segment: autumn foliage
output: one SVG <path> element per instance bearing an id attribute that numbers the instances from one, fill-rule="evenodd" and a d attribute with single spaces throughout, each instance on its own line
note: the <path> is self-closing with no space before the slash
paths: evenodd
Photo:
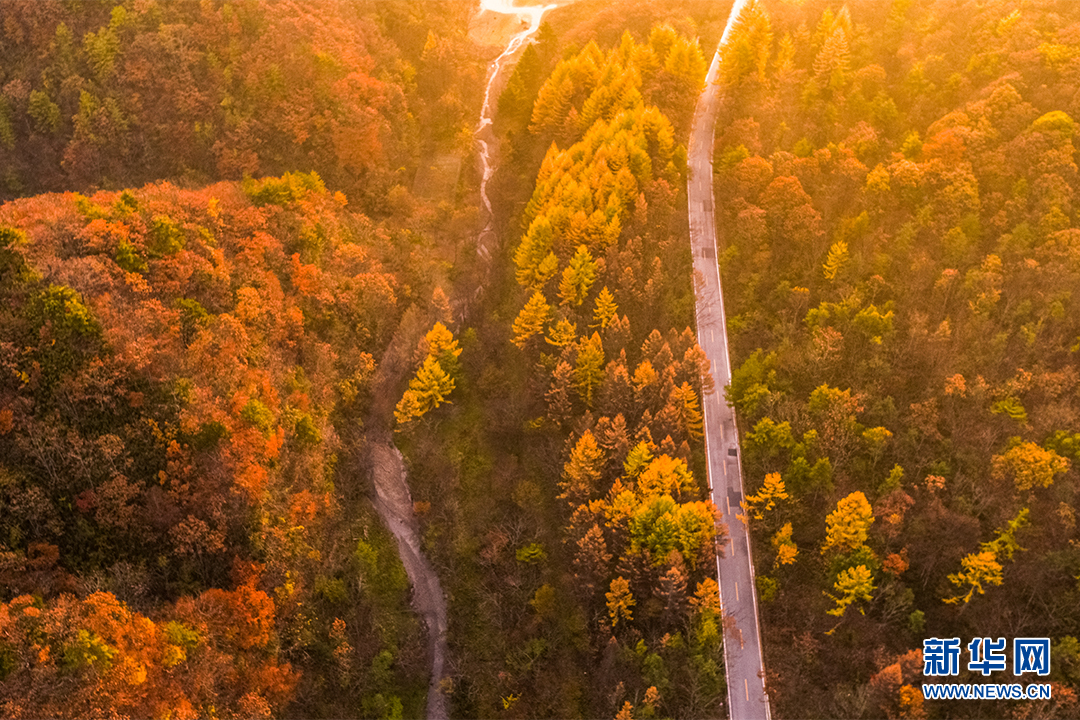
<path id="1" fill-rule="evenodd" d="M 434 147 L 451 148 L 461 127 L 474 121 L 466 101 L 478 96 L 482 72 L 457 28 L 467 22 L 468 8 L 426 4 L 405 12 L 395 7 L 310 0 L 298 3 L 248 2 L 201 3 L 186 1 L 67 6 L 57 2 L 5 4 L 0 10 L 5 68 L 0 77 L 0 199 L 58 190 L 119 189 L 163 178 L 184 179 L 201 183 L 219 179 L 279 175 L 288 171 L 315 171 L 371 210 L 388 211 L 387 192 L 404 179 L 391 172 L 403 162 L 415 168 L 418 135 Z"/>
<path id="2" fill-rule="evenodd" d="M 1075 645 L 1077 445 L 1079 328 L 1074 304 L 1080 290 L 1077 257 L 1074 75 L 1079 57 L 1070 50 L 1080 26 L 1076 6 L 1041 2 L 1021 9 L 1004 2 L 749 3 L 725 50 L 714 160 L 723 279 L 735 370 L 727 396 L 739 414 L 750 498 L 769 494 L 778 474 L 790 498 L 751 523 L 757 556 L 766 666 L 777 677 L 770 691 L 774 714 L 800 716 L 978 717 L 1006 712 L 986 704 L 924 705 L 906 661 L 926 637 L 1050 636 L 1057 664 L 1071 664 Z M 1076 677 L 1055 669 L 1053 677 L 1067 684 L 1061 705 L 1036 711 L 1058 718 L 1075 714 Z"/>
<path id="3" fill-rule="evenodd" d="M 699 716 L 722 711 L 721 627 L 714 561 L 725 532 L 706 490 L 702 440 L 702 392 L 717 392 L 693 332 L 689 242 L 680 198 L 685 177 L 685 148 L 667 114 L 675 98 L 692 100 L 704 76 L 705 60 L 696 41 L 660 25 L 639 40 L 627 33 L 609 49 L 590 41 L 558 58 L 547 30 L 524 56 L 499 105 L 507 111 L 506 133 L 521 132 L 514 156 L 536 158 L 527 186 L 518 189 L 521 213 L 508 222 L 508 258 L 487 287 L 476 326 L 460 333 L 462 371 L 448 405 L 420 430 L 402 434 L 416 493 L 433 507 L 428 529 L 437 561 L 457 569 L 449 581 L 459 624 L 484 631 L 463 634 L 460 654 L 470 685 L 453 699 L 462 716 L 485 716 L 524 709 L 540 715 L 597 717 L 644 713 Z M 517 108 L 525 82 L 535 82 L 537 95 L 528 114 Z M 529 77 L 547 56 L 551 70 L 546 79 Z"/>
<path id="4" fill-rule="evenodd" d="M 171 716 L 192 719 L 213 711 L 232 717 L 267 717 L 290 698 L 298 677 L 287 663 L 281 664 L 274 654 L 274 603 L 264 592 L 246 584 L 233 591 L 213 589 L 165 609 L 159 622 L 133 611 L 109 592 L 96 592 L 82 599 L 65 594 L 48 603 L 24 594 L 0 606 L 0 637 L 4 644 L 2 708 L 6 717 L 82 717 L 110 714 L 135 717 Z"/>
<path id="5" fill-rule="evenodd" d="M 5 687 L 6 715 L 84 716 L 112 710 L 133 716 L 231 714 L 246 716 L 276 714 L 309 691 L 323 670 L 308 676 L 289 660 L 328 642 L 335 611 L 362 630 L 372 601 L 356 599 L 358 612 L 346 613 L 347 586 L 336 576 L 351 574 L 351 536 L 341 536 L 343 494 L 335 490 L 335 461 L 357 441 L 347 434 L 369 402 L 371 378 L 409 291 L 383 265 L 394 232 L 347 208 L 345 195 L 328 191 L 315 173 L 185 190 L 167 183 L 117 193 L 47 195 L 8 203 L 0 211 L 2 279 L 0 407 L 5 419 L 0 454 L 4 519 L 5 635 L 11 660 Z M 262 572 L 229 573 L 234 561 L 262 563 Z M 361 693 L 385 686 L 342 676 Z M 67 701 L 50 690 L 55 681 L 72 685 Z M 432 351 L 451 360 L 456 349 L 443 343 Z M 376 642 L 359 657 L 381 651 Z"/>

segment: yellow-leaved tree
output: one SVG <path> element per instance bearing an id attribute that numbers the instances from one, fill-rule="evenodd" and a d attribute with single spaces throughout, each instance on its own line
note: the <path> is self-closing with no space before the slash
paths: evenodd
<path id="1" fill-rule="evenodd" d="M 601 338 L 595 331 L 591 337 L 582 339 L 579 343 L 574 375 L 575 383 L 579 394 L 586 406 L 591 408 L 595 394 L 603 379 L 603 372 L 605 357 Z"/>
<path id="2" fill-rule="evenodd" d="M 1047 450 L 1032 442 L 1023 442 L 1011 448 L 1002 455 L 994 455 L 993 460 L 993 474 L 996 479 L 1013 478 L 1017 491 L 1026 491 L 1037 487 L 1044 488 L 1052 484 L 1056 476 L 1069 470 L 1070 461 L 1053 450 Z"/>
<path id="3" fill-rule="evenodd" d="M 649 457 L 648 464 L 637 478 L 639 492 L 644 496 L 659 495 L 669 495 L 678 500 L 693 498 L 696 494 L 696 489 L 691 472 L 686 464 L 682 459 L 672 458 L 665 454 L 653 459 Z"/>
<path id="4" fill-rule="evenodd" d="M 780 530 L 772 537 L 772 544 L 777 553 L 777 557 L 773 567 L 777 567 L 794 563 L 798 553 L 798 549 L 796 544 L 792 538 L 793 532 L 792 524 L 789 522 L 784 524 Z"/>
<path id="5" fill-rule="evenodd" d="M 985 593 L 984 586 L 991 585 L 998 586 L 1002 584 L 1002 566 L 997 560 L 995 553 L 990 550 L 984 550 L 977 553 L 971 553 L 962 559 L 962 571 L 948 576 L 950 581 L 954 584 L 961 587 L 968 585 L 968 590 L 967 594 L 946 598 L 944 602 L 954 604 L 961 602 L 968 603 L 976 591 L 981 595 Z"/>
<path id="6" fill-rule="evenodd" d="M 836 607 L 828 611 L 829 615 L 842 616 L 849 605 L 860 600 L 868 601 L 872 599 L 872 593 L 875 588 L 870 569 L 864 565 L 859 565 L 840 572 L 834 588 L 840 596 L 827 595 L 837 603 Z"/>
<path id="7" fill-rule="evenodd" d="M 559 320 L 550 327 L 546 342 L 556 347 L 565 347 L 572 344 L 577 341 L 577 329 L 575 324 L 564 318 Z"/>
<path id="8" fill-rule="evenodd" d="M 827 516 L 826 540 L 821 549 L 822 554 L 828 554 L 835 559 L 846 557 L 855 564 L 840 571 L 834 584 L 834 589 L 839 595 L 825 594 L 836 602 L 838 606 L 826 612 L 841 618 L 849 605 L 859 600 L 871 601 L 874 588 L 872 571 L 868 563 L 875 555 L 866 545 L 870 526 L 874 521 L 872 509 L 864 494 L 856 491 L 841 499 L 834 511 Z"/>
<path id="9" fill-rule="evenodd" d="M 765 511 L 772 510 L 780 500 L 786 500 L 789 496 L 785 489 L 785 485 L 779 473 L 768 473 L 765 478 L 762 488 L 755 494 L 747 495 L 743 503 L 745 511 L 757 520 L 762 519 Z"/>
<path id="10" fill-rule="evenodd" d="M 613 295 L 605 285 L 596 298 L 594 312 L 594 322 L 592 327 L 599 327 L 602 329 L 606 329 L 608 325 L 616 315 L 618 308 Z"/>
<path id="11" fill-rule="evenodd" d="M 429 355 L 410 382 L 409 387 L 395 409 L 395 417 L 400 427 L 405 427 L 424 416 L 428 412 L 445 402 L 455 386 L 455 381 L 445 372 L 437 359 Z"/>
<path id="12" fill-rule="evenodd" d="M 523 349 L 532 337 L 542 333 L 550 315 L 550 307 L 541 291 L 537 290 L 533 294 L 519 313 L 512 326 L 514 344 Z"/>
<path id="13" fill-rule="evenodd" d="M 590 496 L 596 491 L 604 459 L 603 454 L 591 432 L 586 430 L 576 444 L 564 466 L 562 480 L 560 484 L 562 491 L 559 497 L 566 499 L 575 507 L 589 500 Z"/>
<path id="14" fill-rule="evenodd" d="M 948 575 L 949 579 L 954 585 L 963 588 L 967 585 L 967 593 L 943 599 L 947 604 L 968 603 L 977 591 L 980 595 L 985 594 L 985 586 L 1000 586 L 1003 581 L 1003 568 L 999 558 L 1011 560 L 1016 550 L 1022 550 L 1015 536 L 1018 531 L 1028 525 L 1029 508 L 1023 508 L 1003 529 L 999 530 L 993 540 L 982 543 L 979 552 L 969 554 L 963 558 L 961 572 Z"/>
<path id="15" fill-rule="evenodd" d="M 621 576 L 612 580 L 609 592 L 605 593 L 609 615 L 611 619 L 613 627 L 617 627 L 620 621 L 627 622 L 632 620 L 632 608 L 637 605 L 629 586 L 629 582 Z"/>
<path id="16" fill-rule="evenodd" d="M 584 245 L 580 245 L 575 254 L 570 260 L 569 266 L 564 270 L 559 286 L 559 294 L 562 304 L 574 307 L 580 306 L 586 298 L 592 285 L 596 278 L 596 264 L 588 248 Z"/>
<path id="17" fill-rule="evenodd" d="M 431 331 L 426 334 L 425 339 L 428 352 L 416 374 L 409 382 L 409 387 L 395 408 L 395 417 L 399 430 L 409 427 L 430 411 L 449 401 L 448 397 L 456 385 L 453 375 L 457 372 L 458 366 L 457 359 L 462 351 L 450 331 L 440 322 L 436 322 Z"/>
<path id="18" fill-rule="evenodd" d="M 701 412 L 696 390 L 688 383 L 684 381 L 680 386 L 673 389 L 669 397 L 669 403 L 675 409 L 680 425 L 690 439 L 694 441 L 699 440 L 703 437 L 703 416 Z"/>
<path id="19" fill-rule="evenodd" d="M 773 38 L 770 19 L 762 3 L 752 0 L 743 7 L 732 29 L 731 36 L 725 49 L 724 60 L 721 66 L 721 75 L 726 85 L 734 86 L 747 77 L 751 75 L 764 82 L 766 66 L 770 56 Z"/>
<path id="20" fill-rule="evenodd" d="M 824 278 L 831 281 L 835 279 L 846 264 L 848 259 L 848 246 L 846 242 L 842 240 L 838 240 L 831 247 L 827 256 L 826 261 L 823 265 Z"/>
<path id="21" fill-rule="evenodd" d="M 835 549 L 842 552 L 853 551 L 863 546 L 868 538 L 868 532 L 874 518 L 871 506 L 862 492 L 857 491 L 850 494 L 838 502 L 837 509 L 828 515 L 826 540 L 822 548 L 822 553 Z"/>
<path id="22" fill-rule="evenodd" d="M 450 330 L 441 322 L 436 322 L 431 330 L 426 334 L 425 339 L 429 356 L 436 358 L 447 373 L 455 376 L 458 368 L 457 360 L 462 351 Z"/>

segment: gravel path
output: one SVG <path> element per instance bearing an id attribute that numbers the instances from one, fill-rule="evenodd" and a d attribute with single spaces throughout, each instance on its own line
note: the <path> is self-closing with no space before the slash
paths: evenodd
<path id="1" fill-rule="evenodd" d="M 444 683 L 448 625 L 446 601 L 437 574 L 422 550 L 405 468 L 401 454 L 391 441 L 389 434 L 369 434 L 369 459 L 376 492 L 373 505 L 396 539 L 401 560 L 413 587 L 412 603 L 415 610 L 424 620 L 428 630 L 432 669 L 427 702 L 427 719 L 432 720 L 446 720 L 448 715 Z"/>
<path id="2" fill-rule="evenodd" d="M 409 368 L 409 356 L 424 329 L 418 325 L 416 316 L 407 313 L 385 354 L 373 382 L 375 400 L 367 421 L 367 458 L 375 488 L 374 507 L 396 539 L 400 557 L 413 588 L 412 605 L 427 625 L 432 666 L 426 713 L 428 720 L 448 720 L 446 690 L 449 685 L 446 670 L 448 616 L 445 596 L 438 577 L 422 549 L 405 467 L 401 454 L 393 442 L 393 405 L 396 391 Z M 512 35 L 506 48 L 491 65 L 477 135 L 482 167 L 481 199 L 488 216 L 488 223 L 478 238 L 478 252 L 485 260 L 490 259 L 490 246 L 495 242 L 492 208 L 485 188 L 495 170 L 491 109 L 492 92 L 504 66 L 513 63 L 515 54 L 539 27 L 542 16 L 557 5 L 514 7 L 512 0 L 482 0 L 481 12 L 517 16 L 526 25 Z"/>

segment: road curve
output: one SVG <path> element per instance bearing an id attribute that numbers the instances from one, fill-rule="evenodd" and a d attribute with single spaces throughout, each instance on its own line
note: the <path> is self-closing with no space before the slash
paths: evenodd
<path id="1" fill-rule="evenodd" d="M 706 86 L 697 103 L 688 152 L 688 197 L 690 230 L 694 266 L 698 341 L 710 362 L 716 389 L 703 398 L 708 476 L 712 498 L 729 530 L 730 537 L 717 564 L 721 601 L 726 619 L 724 625 L 724 646 L 728 707 L 731 720 L 770 720 L 770 707 L 764 684 L 764 674 L 753 566 L 747 527 L 738 517 L 743 496 L 743 488 L 737 429 L 733 410 L 724 399 L 722 389 L 730 383 L 730 365 L 725 317 L 718 264 L 713 189 L 712 154 L 719 95 L 715 82 L 719 69 L 721 49 L 745 0 L 737 0 L 706 79 Z"/>

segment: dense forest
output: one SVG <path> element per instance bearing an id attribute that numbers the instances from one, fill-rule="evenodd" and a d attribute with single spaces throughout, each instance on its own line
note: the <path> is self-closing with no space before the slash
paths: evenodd
<path id="1" fill-rule="evenodd" d="M 757 3 L 746 10 L 722 59 L 723 106 L 715 144 L 715 176 L 723 271 L 736 371 L 728 394 L 740 418 L 754 539 L 770 697 L 780 716 L 879 717 L 1075 717 L 1077 712 L 1080 548 L 1075 516 L 1080 440 L 1080 324 L 1075 303 L 1080 294 L 1080 241 L 1074 199 L 1080 6 L 1066 2 L 1026 3 L 897 0 L 893 2 Z M 923 637 L 1051 637 L 1053 698 L 1051 703 L 926 702 L 919 691 Z M 978 680 L 962 664 L 961 681 Z"/>
<path id="2" fill-rule="evenodd" d="M 460 338 L 446 404 L 417 418 L 400 417 L 399 431 L 429 543 L 448 583 L 452 617 L 461 625 L 450 637 L 457 665 L 452 714 L 468 717 L 712 716 L 723 713 L 721 622 L 715 574 L 716 512 L 707 496 L 702 460 L 700 394 L 709 372 L 692 331 L 693 299 L 685 209 L 685 133 L 707 67 L 699 42 L 662 23 L 637 40 L 627 32 L 605 49 L 593 40 L 578 49 L 571 44 L 555 59 L 555 30 L 524 52 L 499 101 L 501 126 L 514 155 L 502 185 L 508 206 L 521 208 L 509 221 L 518 228 L 491 279 L 481 312 Z M 418 354 L 417 393 L 433 365 L 432 354 Z M 524 166 L 533 168 L 533 179 L 521 182 Z M 666 114 L 682 119 L 677 129 Z"/>
<path id="3" fill-rule="evenodd" d="M 702 0 L 577 0 L 553 11 L 492 86 L 498 171 L 489 185 L 496 242 L 482 258 L 476 131 L 489 63 L 503 48 L 478 46 L 475 3 L 395 0 L 126 0 L 122 3 L 0 0 L 0 715 L 7 717 L 422 717 L 432 668 L 429 640 L 394 532 L 377 502 L 375 447 L 401 449 L 422 546 L 444 587 L 449 613 L 447 676 L 438 686 L 453 717 L 722 717 L 728 714 L 716 556 L 726 539 L 706 478 L 702 397 L 722 392 L 738 414 L 769 694 L 776 717 L 1075 717 L 1080 711 L 1080 540 L 1075 509 L 1080 480 L 1080 231 L 1073 197 L 1080 72 L 1080 6 L 1065 0 L 756 0 L 743 10 L 722 53 L 713 179 L 733 378 L 717 388 L 696 337 L 686 189 L 690 121 L 730 5 Z M 924 637 L 1051 637 L 1050 702 L 926 702 L 921 695 Z"/>
<path id="4" fill-rule="evenodd" d="M 723 688 L 718 600 L 708 569 L 714 549 L 714 511 L 702 492 L 700 394 L 704 367 L 693 337 L 688 250 L 679 199 L 685 178 L 684 136 L 706 64 L 687 5 L 567 16 L 527 49 L 498 101 L 510 171 L 499 176 L 500 226 L 511 239 L 487 272 L 468 253 L 477 229 L 474 175 L 433 176 L 429 159 L 470 153 L 484 61 L 465 36 L 472 7 L 453 3 L 3 3 L 0 145 L 4 204 L 0 209 L 0 344 L 5 372 L 0 384 L 0 504 L 4 589 L 0 611 L 0 698 L 5 716 L 416 716 L 422 713 L 428 667 L 423 625 L 409 609 L 410 588 L 389 534 L 372 508 L 365 424 L 382 418 L 389 388 L 429 549 L 448 584 L 451 606 L 451 701 L 456 715 L 719 713 Z M 396 383 L 383 355 L 419 333 L 415 374 Z M 571 182 L 543 187 L 554 167 Z M 455 305 L 473 321 L 459 328 Z M 605 49 L 579 36 L 608 38 Z"/>
<path id="5" fill-rule="evenodd" d="M 429 666 L 423 625 L 409 610 L 409 585 L 390 535 L 369 504 L 364 424 L 380 359 L 408 307 L 448 306 L 450 262 L 475 232 L 476 201 L 460 202 L 470 174 L 427 196 L 413 181 L 424 156 L 467 151 L 485 65 L 465 36 L 471 8 L 460 4 L 244 2 L 0 3 L 0 197 L 31 196 L 0 206 L 0 536 L 3 584 L 0 612 L 0 714 L 6 717 L 417 716 L 423 711 Z"/>
<path id="6" fill-rule="evenodd" d="M 401 254 L 388 248 L 389 234 L 363 216 L 346 211 L 344 195 L 329 193 L 314 175 L 293 175 L 239 186 L 228 182 L 189 192 L 164 184 L 132 192 L 50 195 L 10 203 L 0 210 L 3 243 L 2 444 L 4 587 L 11 600 L 1 611 L 4 715 L 86 715 L 111 710 L 138 717 L 201 714 L 210 706 L 250 717 L 284 706 L 294 697 L 332 704 L 321 685 L 395 685 L 387 666 L 378 680 L 378 665 L 398 661 L 401 674 L 424 682 L 423 646 L 404 606 L 407 588 L 392 545 L 371 513 L 355 514 L 355 487 L 339 487 L 375 364 L 372 353 L 384 345 L 406 288 L 384 263 Z"/>
<path id="7" fill-rule="evenodd" d="M 484 69 L 465 33 L 473 9 L 468 3 L 380 1 L 275 3 L 262 0 L 195 2 L 62 3 L 57 0 L 8 0 L 0 5 L 0 169 L 0 199 L 43 192 L 92 188 L 117 190 L 164 178 L 200 185 L 209 181 L 314 170 L 330 185 L 370 209 L 391 212 L 386 193 L 397 184 L 407 184 L 421 157 L 442 146 L 469 151 Z"/>

